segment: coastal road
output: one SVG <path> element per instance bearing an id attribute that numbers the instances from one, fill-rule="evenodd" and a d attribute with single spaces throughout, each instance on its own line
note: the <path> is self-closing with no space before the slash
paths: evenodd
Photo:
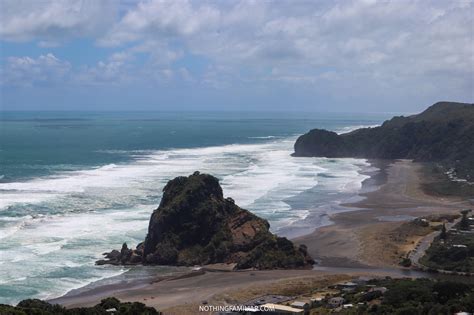
<path id="1" fill-rule="evenodd" d="M 409 254 L 408 258 L 410 259 L 413 266 L 420 267 L 425 267 L 419 263 L 419 260 L 425 255 L 426 251 L 430 246 L 434 240 L 441 232 L 442 231 L 436 231 L 427 235 L 420 240 L 413 251 Z M 453 226 L 459 222 L 460 222 L 461 218 L 457 219 L 452 221 L 454 222 L 448 222 L 446 225 L 446 230 L 449 231 Z"/>

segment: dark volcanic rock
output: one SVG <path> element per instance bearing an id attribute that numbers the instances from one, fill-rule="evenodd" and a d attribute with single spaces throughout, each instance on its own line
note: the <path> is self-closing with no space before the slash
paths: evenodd
<path id="1" fill-rule="evenodd" d="M 264 269 L 283 268 L 298 268 L 310 266 L 314 262 L 307 253 L 304 245 L 297 248 L 288 239 L 276 236 L 269 232 L 269 222 L 237 206 L 231 198 L 224 199 L 222 190 L 216 177 L 196 172 L 188 177 L 178 177 L 168 182 L 163 191 L 163 197 L 158 209 L 153 212 L 150 220 L 148 232 L 144 243 L 138 245 L 136 250 L 130 250 L 125 243 L 120 252 L 114 251 L 105 255 L 106 260 L 101 260 L 96 263 L 127 264 L 190 265 L 200 265 L 218 263 L 235 263 L 237 269 L 250 268 Z"/>
<path id="2" fill-rule="evenodd" d="M 412 159 L 416 161 L 433 162 L 438 162 L 448 167 L 454 168 L 459 176 L 472 180 L 474 176 L 474 104 L 441 102 L 435 104 L 420 114 L 406 117 L 402 116 L 395 117 L 383 123 L 380 127 L 359 129 L 348 133 L 339 135 L 333 132 L 317 129 L 312 130 L 306 134 L 299 137 L 294 146 L 295 151 L 294 156 L 348 157 L 397 159 Z"/>

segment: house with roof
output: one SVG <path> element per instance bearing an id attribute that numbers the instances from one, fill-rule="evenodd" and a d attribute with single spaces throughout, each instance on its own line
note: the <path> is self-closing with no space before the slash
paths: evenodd
<path id="1" fill-rule="evenodd" d="M 311 306 L 311 304 L 309 302 L 305 301 L 294 301 L 294 302 L 290 304 L 290 306 L 296 308 L 306 310 L 310 308 Z"/>
<path id="2" fill-rule="evenodd" d="M 280 304 L 279 304 L 268 303 L 261 306 L 273 311 L 266 312 L 263 314 L 276 315 L 285 315 L 289 314 L 296 315 L 304 315 L 306 311 L 302 309 L 289 306 Z"/>
<path id="3" fill-rule="evenodd" d="M 344 304 L 345 300 L 344 298 L 340 297 L 333 297 L 328 300 L 328 306 L 332 308 L 335 308 L 340 307 Z"/>
<path id="4" fill-rule="evenodd" d="M 380 292 L 381 294 L 385 294 L 385 293 L 388 289 L 385 287 L 373 287 L 371 288 L 370 288 L 369 292 Z"/>

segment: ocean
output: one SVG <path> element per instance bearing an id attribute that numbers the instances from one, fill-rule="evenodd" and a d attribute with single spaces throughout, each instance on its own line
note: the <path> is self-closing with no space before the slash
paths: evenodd
<path id="1" fill-rule="evenodd" d="M 0 303 L 14 303 L 26 298 L 54 298 L 93 282 L 122 274 L 128 268 L 93 265 L 103 252 L 119 248 L 124 241 L 133 246 L 144 240 L 151 212 L 159 205 L 162 189 L 167 181 L 177 176 L 190 174 L 197 170 L 219 178 L 226 197 L 232 197 L 237 204 L 269 220 L 273 232 L 290 237 L 301 235 L 329 222 L 328 214 L 345 210 L 338 204 L 356 198 L 362 182 L 368 176 L 360 173 L 371 168 L 365 159 L 298 158 L 290 156 L 296 137 L 313 128 L 323 128 L 344 133 L 360 127 L 378 125 L 391 114 L 268 113 L 248 112 L 66 112 L 0 112 Z"/>

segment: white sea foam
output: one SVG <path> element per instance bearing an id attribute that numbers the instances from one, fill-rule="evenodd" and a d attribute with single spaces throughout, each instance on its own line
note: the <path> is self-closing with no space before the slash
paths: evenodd
<path id="1" fill-rule="evenodd" d="M 319 173 L 330 172 L 333 177 L 328 183 L 342 191 L 358 189 L 364 177 L 359 174 L 355 161 L 350 159 L 336 164 L 323 159 L 294 158 L 290 156 L 294 139 L 284 139 L 261 144 L 231 145 L 212 147 L 158 151 L 142 156 L 133 163 L 122 165 L 109 164 L 95 169 L 69 172 L 52 177 L 13 183 L 0 183 L 0 188 L 4 193 L 0 197 L 0 206 L 4 209 L 17 204 L 30 205 L 40 204 L 57 209 L 58 213 L 77 212 L 81 213 L 99 209 L 136 205 L 140 203 L 136 200 L 150 199 L 153 203 L 159 199 L 159 193 L 167 180 L 178 175 L 187 175 L 196 170 L 212 173 L 220 178 L 225 194 L 235 199 L 237 203 L 266 217 L 272 221 L 272 215 L 279 214 L 278 217 L 285 217 L 284 212 L 290 209 L 285 200 L 317 185 Z M 6 224 L 5 229 L 0 232 L 0 238 L 11 235 L 25 226 L 24 222 L 31 219 L 27 216 L 22 216 L 12 224 Z M 304 218 L 308 209 L 294 209 L 282 223 L 291 223 L 291 218 L 298 219 Z"/>
<path id="2" fill-rule="evenodd" d="M 247 137 L 250 139 L 274 139 L 279 137 L 276 136 L 257 136 L 253 137 Z"/>
<path id="3" fill-rule="evenodd" d="M 349 159 L 303 158 L 290 157 L 295 137 L 284 139 L 275 139 L 259 144 L 245 144 L 185 149 L 173 149 L 139 153 L 132 152 L 136 159 L 129 164 L 111 164 L 93 169 L 65 172 L 46 178 L 40 178 L 24 182 L 0 183 L 0 236 L 3 245 L 1 259 L 0 281 L 15 284 L 20 283 L 37 290 L 40 297 L 59 294 L 103 277 L 117 274 L 117 270 L 108 271 L 92 265 L 102 252 L 119 247 L 122 242 L 126 241 L 133 245 L 144 239 L 150 214 L 159 202 L 162 189 L 168 180 L 180 175 L 188 175 L 197 170 L 215 175 L 220 179 L 225 195 L 233 198 L 238 204 L 270 220 L 273 232 L 293 225 L 322 210 L 312 205 L 291 206 L 289 200 L 317 185 L 328 194 L 350 193 L 358 190 L 365 177 L 357 171 L 368 163 L 362 160 Z M 66 280 L 72 273 L 80 278 Z M 47 286 L 55 289 L 44 291 Z M 26 276 L 24 281 L 16 280 Z"/>
<path id="4" fill-rule="evenodd" d="M 335 131 L 339 134 L 348 133 L 355 130 L 362 128 L 372 128 L 380 126 L 379 124 L 376 124 L 372 125 L 356 125 L 343 127 Z"/>

